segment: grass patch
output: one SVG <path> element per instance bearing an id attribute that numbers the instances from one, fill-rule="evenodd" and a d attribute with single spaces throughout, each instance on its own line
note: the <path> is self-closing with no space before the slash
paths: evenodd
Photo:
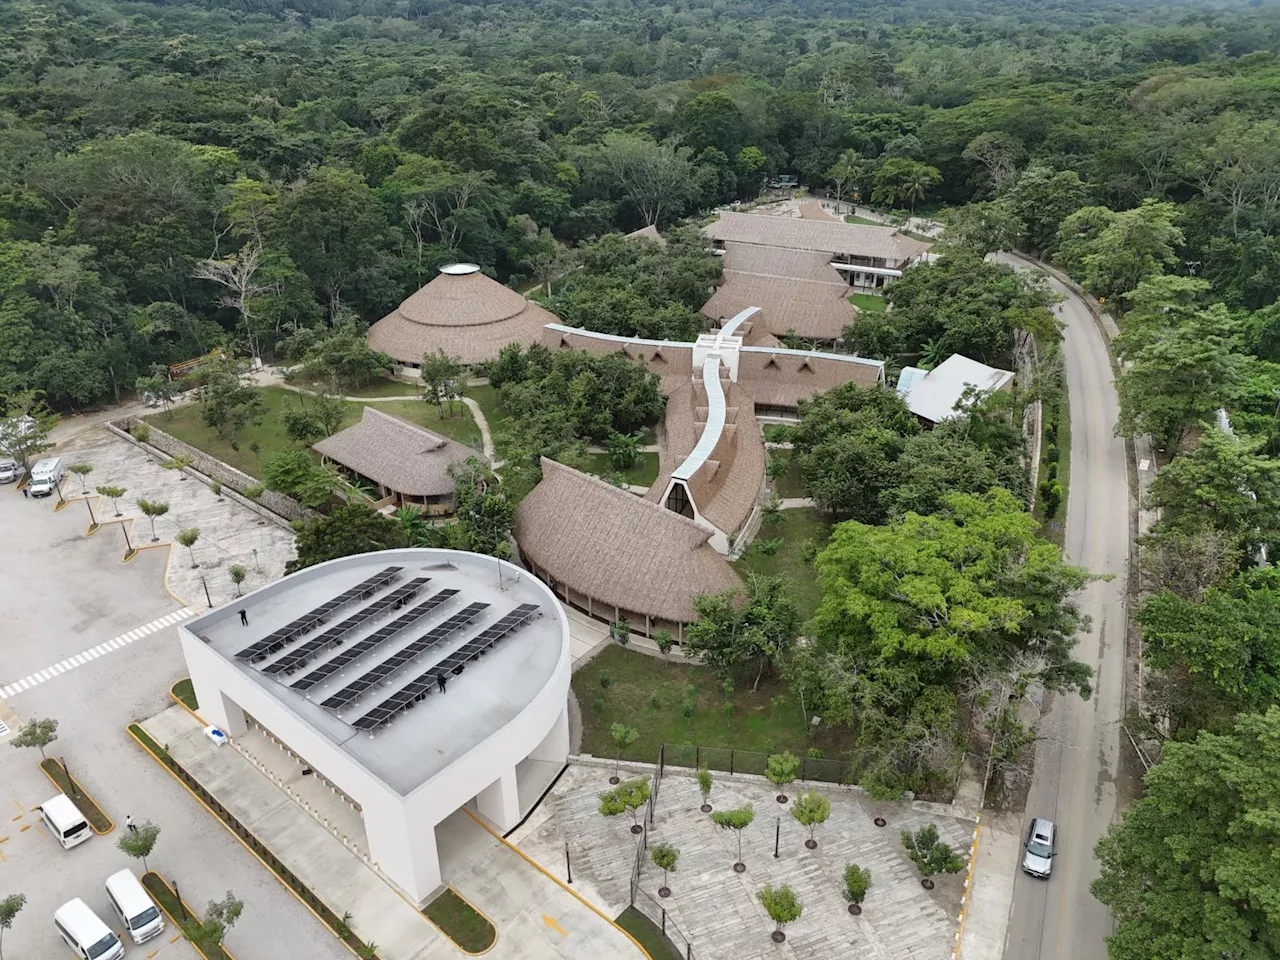
<path id="1" fill-rule="evenodd" d="M 496 932 L 492 924 L 451 888 L 447 888 L 421 911 L 463 950 L 472 953 L 480 953 L 490 948 L 496 939 Z"/>
<path id="2" fill-rule="evenodd" d="M 740 558 L 733 563 L 734 568 L 744 577 L 752 573 L 767 576 L 778 576 L 789 580 L 792 595 L 799 605 L 802 616 L 807 619 L 814 613 L 821 597 L 812 561 L 813 554 L 825 545 L 831 534 L 832 524 L 823 519 L 819 513 L 811 508 L 798 508 L 778 511 L 781 521 L 775 524 L 762 523 L 754 542 Z M 775 554 L 769 555 L 759 549 L 760 542 L 781 539 L 782 544 Z"/>
<path id="3" fill-rule="evenodd" d="M 883 296 L 860 293 L 855 293 L 848 296 L 848 301 L 865 313 L 882 313 L 886 311 L 888 303 Z"/>
<path id="4" fill-rule="evenodd" d="M 1071 457 L 1071 432 L 1069 398 L 1065 389 L 1057 405 L 1057 425 L 1056 444 L 1058 453 L 1056 482 L 1061 486 L 1062 496 L 1053 518 L 1046 517 L 1043 488 L 1037 491 L 1034 515 L 1041 523 L 1040 535 L 1060 547 L 1064 547 L 1070 479 Z M 1044 420 L 1042 424 L 1041 453 L 1038 475 L 1041 481 L 1045 480 L 1050 461 L 1047 456 L 1049 444 L 1047 429 L 1051 415 L 1049 402 L 1045 402 L 1043 406 Z"/>
<path id="5" fill-rule="evenodd" d="M 346 919 L 337 915 L 307 887 L 253 834 L 249 831 L 183 767 L 138 724 L 134 723 L 127 728 L 130 734 L 196 796 L 214 816 L 264 863 L 302 902 L 310 907 L 338 939 L 342 941 L 358 956 L 376 960 L 378 955 L 358 937 L 346 924 Z"/>
<path id="6" fill-rule="evenodd" d="M 171 921 L 181 929 L 187 940 L 191 942 L 207 960 L 232 960 L 218 941 L 206 933 L 203 924 L 190 909 L 184 907 L 177 896 L 167 882 L 154 872 L 148 872 L 143 875 L 141 882 L 153 899 L 169 917 Z"/>
<path id="7" fill-rule="evenodd" d="M 305 395 L 282 387 L 268 386 L 260 390 L 267 408 L 262 424 L 246 426 L 237 439 L 238 450 L 202 422 L 200 403 L 194 403 L 144 418 L 150 424 L 251 476 L 260 476 L 261 461 L 274 453 L 296 447 L 285 433 L 280 417 L 285 408 L 305 403 Z M 440 419 L 437 409 L 420 400 L 407 400 L 376 404 L 376 409 L 435 431 L 478 449 L 482 446 L 479 430 L 464 405 L 457 417 Z M 352 425 L 361 418 L 364 405 L 348 401 L 340 429 Z M 258 454 L 252 453 L 254 443 L 260 448 Z"/>
<path id="8" fill-rule="evenodd" d="M 420 384 L 409 383 L 388 377 L 378 377 L 369 383 L 361 386 L 340 388 L 337 392 L 343 395 L 359 399 L 374 399 L 398 397 L 420 397 L 424 387 Z M 294 385 L 315 391 L 324 391 L 329 392 L 333 390 L 332 382 L 324 377 L 307 377 L 299 376 L 289 381 Z"/>
<path id="9" fill-rule="evenodd" d="M 653 960 L 684 960 L 683 956 L 657 926 L 644 915 L 633 907 L 628 907 L 615 919 L 615 923 L 637 940 Z"/>
<path id="10" fill-rule="evenodd" d="M 799 463 L 789 451 L 774 451 L 772 455 L 782 457 L 788 461 L 788 470 L 773 480 L 774 490 L 779 498 L 801 498 L 807 496 L 803 484 Z"/>
<path id="11" fill-rule="evenodd" d="M 823 725 L 811 739 L 798 702 L 781 680 L 766 676 L 753 691 L 754 669 L 737 679 L 732 714 L 724 710 L 726 698 L 720 678 L 709 667 L 664 661 L 614 645 L 609 646 L 572 676 L 572 686 L 582 708 L 583 732 L 582 752 L 601 757 L 617 756 L 610 734 L 611 723 L 623 723 L 639 730 L 640 738 L 623 752 L 624 759 L 655 763 L 661 743 L 688 744 L 771 753 L 786 749 L 802 756 L 811 745 L 823 748 L 829 758 L 841 754 L 844 736 Z M 692 716 L 685 718 L 683 707 L 686 700 L 694 704 Z M 607 688 L 600 680 L 607 675 Z"/>
<path id="12" fill-rule="evenodd" d="M 382 402 L 372 406 L 377 410 L 415 424 L 480 451 L 483 445 L 481 433 L 465 403 L 455 402 L 453 416 L 449 415 L 449 406 L 445 406 L 445 416 L 441 417 L 437 406 L 418 399 L 407 399 L 398 401 Z"/>
<path id="13" fill-rule="evenodd" d="M 192 682 L 188 677 L 175 683 L 171 689 L 171 694 L 179 700 L 190 709 L 194 711 L 198 710 L 199 706 L 194 690 Z"/>
<path id="14" fill-rule="evenodd" d="M 487 384 L 468 387 L 463 394 L 476 402 L 480 408 L 492 432 L 496 433 L 501 425 L 507 418 L 507 413 L 501 405 L 497 388 Z"/>
<path id="15" fill-rule="evenodd" d="M 657 453 L 647 452 L 642 454 L 643 460 L 639 466 L 625 471 L 616 471 L 611 465 L 606 453 L 588 453 L 587 458 L 589 462 L 588 472 L 607 479 L 615 473 L 620 473 L 630 484 L 647 487 L 652 485 L 656 480 L 659 472 L 659 457 Z"/>
<path id="16" fill-rule="evenodd" d="M 61 762 L 54 758 L 43 758 L 40 763 L 41 768 L 67 797 L 72 801 L 97 834 L 104 834 L 110 832 L 114 826 L 110 818 L 98 807 L 96 803 L 73 778 L 69 777 Z"/>
<path id="17" fill-rule="evenodd" d="M 855 215 L 845 215 L 845 223 L 868 225 L 884 226 L 884 224 L 880 221 L 867 218 Z"/>

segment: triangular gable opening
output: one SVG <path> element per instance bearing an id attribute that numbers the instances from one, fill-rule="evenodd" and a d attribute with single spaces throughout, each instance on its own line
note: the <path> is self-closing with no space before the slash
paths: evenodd
<path id="1" fill-rule="evenodd" d="M 776 355 L 771 355 L 764 365 L 764 369 L 780 369 L 780 365 L 778 362 Z"/>

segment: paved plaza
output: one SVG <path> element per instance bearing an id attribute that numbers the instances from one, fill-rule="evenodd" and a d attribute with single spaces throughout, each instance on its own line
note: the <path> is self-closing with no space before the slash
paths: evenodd
<path id="1" fill-rule="evenodd" d="M 717 778 L 710 799 L 717 811 L 752 803 L 757 816 L 741 840 L 746 873 L 733 873 L 737 839 L 698 811 L 701 800 L 693 777 L 669 771 L 662 781 L 650 843 L 672 842 L 682 853 L 676 870 L 670 877 L 671 898 L 661 901 L 669 916 L 691 941 L 698 960 L 751 960 L 782 957 L 810 960 L 854 956 L 885 960 L 950 960 L 963 891 L 963 874 L 936 877 L 936 890 L 923 890 L 916 867 L 906 858 L 899 832 L 935 823 L 943 839 L 967 857 L 974 823 L 933 811 L 931 805 L 873 803 L 852 790 L 830 787 L 831 818 L 817 829 L 818 848 L 812 852 L 803 846 L 807 833 L 775 799 L 776 788 L 757 777 Z M 563 875 L 565 843 L 570 847 L 574 886 L 618 913 L 628 904 L 637 839 L 630 833 L 631 817 L 604 818 L 598 811 L 598 795 L 609 787 L 607 767 L 573 764 L 541 808 L 513 838 L 523 850 Z M 769 939 L 773 927 L 756 895 L 764 883 L 789 883 L 803 902 L 803 916 L 786 928 L 787 942 L 779 947 Z M 842 894 L 844 867 L 854 862 L 871 870 L 873 883 L 860 917 L 849 916 Z M 663 874 L 645 858 L 640 887 L 656 900 Z M 793 799 L 801 789 L 796 783 L 784 791 Z M 775 833 L 780 827 L 779 856 L 774 858 Z M 884 829 L 874 825 L 876 815 L 888 820 Z"/>
<path id="2" fill-rule="evenodd" d="M 228 568 L 237 563 L 246 568 L 247 577 L 241 589 L 247 591 L 282 577 L 285 563 L 294 556 L 294 532 L 236 502 L 231 495 L 216 496 L 204 483 L 182 471 L 166 469 L 141 449 L 103 430 L 80 435 L 69 449 L 57 451 L 67 463 L 86 462 L 95 468 L 86 479 L 89 503 L 102 526 L 93 536 L 109 539 L 124 553 L 124 536 L 117 527 L 127 525 L 130 543 L 143 554 L 153 551 L 170 553 L 165 582 L 175 598 L 201 609 L 226 603 L 236 597 L 236 588 L 229 578 Z M 137 507 L 138 498 L 169 504 L 169 511 L 155 521 L 156 544 L 152 544 L 151 522 Z M 97 485 L 125 486 L 127 494 L 118 501 L 122 518 L 115 518 L 111 501 L 93 492 Z M 181 529 L 197 527 L 201 535 L 190 552 L 172 540 Z M 62 485 L 64 496 L 74 500 L 82 498 L 80 479 L 70 474 Z M 73 501 L 62 509 L 88 521 L 88 507 Z"/>

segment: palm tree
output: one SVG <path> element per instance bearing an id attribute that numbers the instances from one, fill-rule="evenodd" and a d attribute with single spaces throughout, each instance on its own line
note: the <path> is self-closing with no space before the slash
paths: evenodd
<path id="1" fill-rule="evenodd" d="M 924 169 L 912 174 L 910 178 L 901 184 L 901 199 L 908 201 L 912 212 L 916 204 L 923 199 L 926 191 L 932 184 L 932 180 Z"/>
<path id="2" fill-rule="evenodd" d="M 410 542 L 415 544 L 421 541 L 429 525 L 419 510 L 408 506 L 402 506 L 395 511 L 394 515 L 406 534 Z"/>
<path id="3" fill-rule="evenodd" d="M 935 338 L 924 342 L 923 351 L 919 364 L 927 369 L 933 369 L 949 355 L 942 338 Z"/>

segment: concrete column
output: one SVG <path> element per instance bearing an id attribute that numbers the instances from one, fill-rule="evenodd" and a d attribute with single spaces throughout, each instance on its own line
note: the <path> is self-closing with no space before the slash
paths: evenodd
<path id="1" fill-rule="evenodd" d="M 380 798 L 364 808 L 362 817 L 369 849 L 370 860 L 415 903 L 422 903 L 438 889 L 442 883 L 434 823 L 407 818 L 403 806 L 389 799 Z"/>
<path id="2" fill-rule="evenodd" d="M 222 722 L 209 720 L 232 737 L 240 736 L 247 731 L 247 723 L 244 711 L 224 694 L 219 693 L 218 702 L 222 705 L 223 718 Z M 197 700 L 203 705 L 205 701 L 199 699 L 198 693 Z"/>
<path id="3" fill-rule="evenodd" d="M 570 731 L 568 705 L 566 701 L 565 706 L 552 727 L 542 741 L 529 755 L 529 759 L 534 760 L 562 764 L 567 761 L 570 745 Z"/>
<path id="4" fill-rule="evenodd" d="M 503 772 L 500 777 L 479 793 L 476 798 L 478 812 L 500 832 L 505 832 L 515 827 L 520 819 L 520 809 L 516 773 L 514 766 Z"/>

